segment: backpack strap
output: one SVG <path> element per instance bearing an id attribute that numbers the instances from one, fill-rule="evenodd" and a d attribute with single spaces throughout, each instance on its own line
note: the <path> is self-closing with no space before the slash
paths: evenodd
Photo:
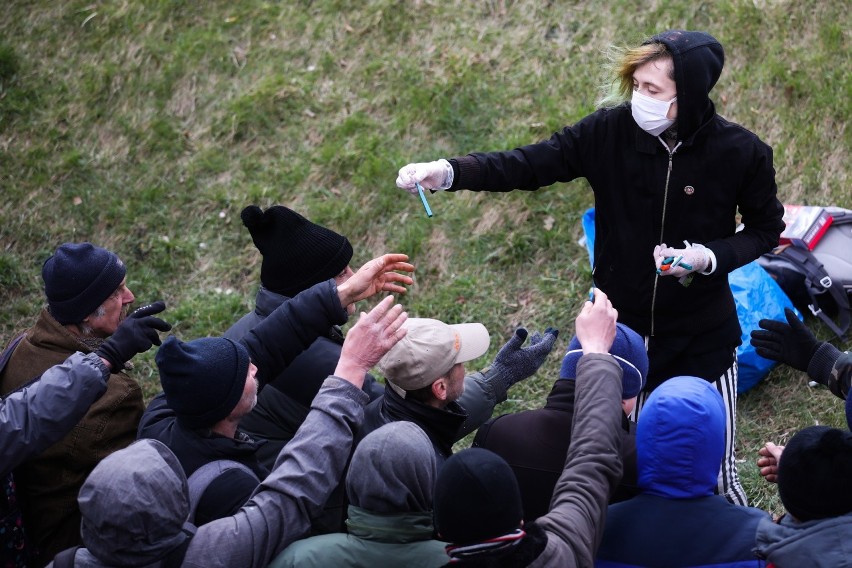
<path id="1" fill-rule="evenodd" d="M 183 562 L 190 544 L 197 531 L 197 527 L 190 523 L 185 523 L 181 531 L 188 537 L 177 547 L 170 552 L 162 561 L 162 568 L 180 568 L 183 564 Z"/>
<path id="2" fill-rule="evenodd" d="M 807 305 L 812 314 L 822 320 L 839 338 L 843 337 L 850 326 L 852 319 L 848 295 L 843 287 L 833 281 L 817 258 L 809 251 L 799 247 L 788 246 L 780 253 L 790 258 L 796 265 L 801 267 L 805 274 L 804 283 L 811 302 Z M 818 296 L 828 292 L 838 307 L 839 324 L 837 324 L 819 307 Z"/>
<path id="3" fill-rule="evenodd" d="M 77 550 L 82 547 L 78 545 L 63 550 L 56 555 L 53 560 L 53 564 L 54 568 L 73 568 L 74 566 L 75 558 Z"/>
<path id="4" fill-rule="evenodd" d="M 16 348 L 21 341 L 26 337 L 26 333 L 22 333 L 11 341 L 4 351 L 0 355 L 0 374 L 1 376 L 7 364 Z"/>
<path id="5" fill-rule="evenodd" d="M 194 522 L 197 508 L 204 493 L 210 484 L 217 478 L 226 471 L 233 469 L 238 469 L 257 479 L 257 475 L 246 465 L 233 460 L 222 459 L 210 462 L 197 469 L 187 480 L 189 489 L 190 509 L 190 513 L 189 518 L 190 522 Z"/>

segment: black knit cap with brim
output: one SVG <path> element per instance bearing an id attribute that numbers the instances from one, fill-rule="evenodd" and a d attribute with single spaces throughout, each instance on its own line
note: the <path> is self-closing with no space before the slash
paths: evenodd
<path id="1" fill-rule="evenodd" d="M 239 402 L 245 387 L 250 359 L 248 351 L 243 345 L 229 339 L 209 337 L 183 342 L 173 336 L 169 336 L 158 350 L 155 359 L 159 371 L 161 384 L 169 407 L 175 412 L 180 423 L 190 429 L 209 428 L 229 415 Z"/>
<path id="2" fill-rule="evenodd" d="M 353 255 L 353 249 L 347 238 L 331 230 L 311 222 L 301 215 L 286 207 L 277 204 L 263 211 L 253 204 L 240 212 L 243 223 L 248 229 L 256 246 L 263 256 L 261 268 L 261 282 L 266 289 L 285 296 L 291 297 L 316 284 L 335 277 L 347 267 Z"/>

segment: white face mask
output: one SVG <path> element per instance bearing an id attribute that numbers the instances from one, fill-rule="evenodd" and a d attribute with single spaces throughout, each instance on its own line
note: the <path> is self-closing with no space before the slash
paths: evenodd
<path id="1" fill-rule="evenodd" d="M 667 115 L 672 104 L 676 101 L 677 97 L 667 101 L 662 101 L 643 95 L 637 91 L 633 91 L 631 103 L 632 111 L 632 115 L 638 126 L 650 134 L 658 136 L 673 124 L 676 120 L 667 118 Z"/>

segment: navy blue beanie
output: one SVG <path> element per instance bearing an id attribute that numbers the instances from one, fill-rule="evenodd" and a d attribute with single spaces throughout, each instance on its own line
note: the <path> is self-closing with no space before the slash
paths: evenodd
<path id="1" fill-rule="evenodd" d="M 456 545 L 466 545 L 506 535 L 519 528 L 523 517 L 523 508 L 518 484 L 514 472 L 503 458 L 491 451 L 481 448 L 468 448 L 451 456 L 440 469 L 435 487 L 433 505 L 434 524 L 440 538 Z"/>
<path id="2" fill-rule="evenodd" d="M 243 223 L 248 229 L 256 246 L 263 256 L 260 275 L 263 286 L 273 292 L 290 297 L 318 283 L 335 277 L 347 267 L 353 255 L 353 249 L 347 238 L 329 229 L 313 223 L 289 208 L 279 205 L 273 206 L 264 211 L 252 204 L 240 212 Z"/>
<path id="3" fill-rule="evenodd" d="M 161 383 L 169 407 L 174 410 L 180 423 L 190 429 L 209 428 L 230 414 L 240 401 L 245 386 L 250 358 L 247 350 L 243 345 L 225 338 L 203 338 L 184 343 L 174 336 L 169 336 L 159 349 L 155 358 L 159 370 Z"/>
<path id="4" fill-rule="evenodd" d="M 76 324 L 81 322 L 98 308 L 119 286 L 126 276 L 126 267 L 115 253 L 87 242 L 62 244 L 56 250 L 43 264 L 42 273 L 50 313 L 60 324 Z"/>
<path id="5" fill-rule="evenodd" d="M 622 384 L 623 390 L 622 398 L 625 400 L 637 396 L 644 386 L 647 376 L 649 364 L 648 357 L 643 338 L 629 327 L 617 322 L 616 336 L 609 353 L 617 359 L 623 370 Z M 568 348 L 563 360 L 560 372 L 560 379 L 576 379 L 576 366 L 583 354 L 582 347 L 575 335 L 569 343 Z"/>

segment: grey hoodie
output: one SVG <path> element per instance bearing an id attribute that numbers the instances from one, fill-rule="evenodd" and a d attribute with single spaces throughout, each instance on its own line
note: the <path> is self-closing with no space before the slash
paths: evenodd
<path id="1" fill-rule="evenodd" d="M 401 421 L 387 424 L 371 433 L 362 440 L 355 451 L 346 478 L 346 488 L 352 505 L 382 514 L 431 511 L 436 473 L 436 458 L 429 439 L 420 427 L 411 422 Z"/>
<path id="2" fill-rule="evenodd" d="M 778 568 L 799 567 L 819 568 L 821 567 L 846 568 L 852 567 L 852 541 L 849 537 L 852 533 L 852 513 L 841 516 L 799 523 L 786 514 L 777 525 L 766 518 L 758 526 L 756 541 L 757 545 L 756 550 L 757 554 Z"/>
<path id="3" fill-rule="evenodd" d="M 328 377 L 315 399 L 307 419 L 294 438 L 279 456 L 272 473 L 264 480 L 248 503 L 235 514 L 199 527 L 187 550 L 183 567 L 265 567 L 273 557 L 293 541 L 306 535 L 310 526 L 310 517 L 319 512 L 328 494 L 341 476 L 350 453 L 354 429 L 361 422 L 368 397 L 363 391 L 336 377 Z M 136 566 L 160 566 L 163 558 L 187 539 L 192 527 L 185 524 L 189 511 L 187 482 L 182 467 L 165 445 L 152 439 L 143 439 L 106 458 L 96 467 L 81 489 L 79 501 L 83 519 L 81 531 L 85 548 L 77 550 L 75 567 Z"/>
<path id="4" fill-rule="evenodd" d="M 326 534 L 295 542 L 273 561 L 269 568 L 307 568 L 380 566 L 385 567 L 424 568 L 440 566 L 448 560 L 444 549 L 445 543 L 433 539 L 432 510 L 433 490 L 437 474 L 437 459 L 430 440 L 421 428 L 412 422 L 394 420 L 367 435 L 357 446 L 345 481 L 351 504 L 348 509 L 347 533 Z"/>

